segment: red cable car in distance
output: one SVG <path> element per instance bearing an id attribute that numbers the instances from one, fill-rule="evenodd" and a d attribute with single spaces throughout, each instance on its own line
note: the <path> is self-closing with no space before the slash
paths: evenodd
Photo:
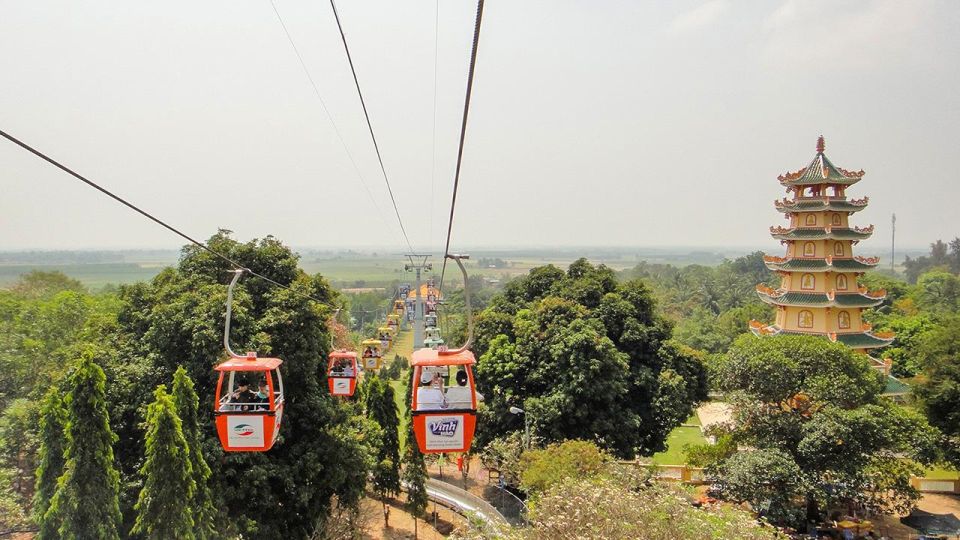
<path id="1" fill-rule="evenodd" d="M 359 373 L 356 351 L 336 350 L 329 354 L 328 373 L 328 385 L 330 394 L 336 396 L 352 397 L 356 390 L 357 380 Z"/>
<path id="2" fill-rule="evenodd" d="M 235 353 L 230 347 L 229 340 L 232 307 L 233 289 L 247 269 L 238 269 L 228 288 L 223 343 L 229 358 L 214 369 L 219 372 L 214 407 L 214 416 L 219 439 L 224 450 L 228 452 L 263 452 L 271 449 L 279 436 L 284 406 L 283 383 L 279 368 L 283 361 L 278 358 L 258 358 L 256 352 L 249 352 L 242 356 Z M 252 384 L 256 384 L 256 391 L 250 388 Z"/>
<path id="3" fill-rule="evenodd" d="M 413 352 L 410 363 L 413 370 L 411 386 L 411 410 L 414 435 L 421 453 L 469 452 L 476 427 L 477 406 L 482 397 L 477 393 L 473 370 L 476 360 L 474 354 L 468 350 L 473 338 L 473 323 L 467 273 L 461 261 L 470 256 L 448 254 L 444 257 L 454 259 L 463 274 L 467 327 L 467 339 L 465 344 L 456 350 L 422 348 Z M 444 385 L 450 374 L 451 368 L 456 368 L 455 383 Z"/>

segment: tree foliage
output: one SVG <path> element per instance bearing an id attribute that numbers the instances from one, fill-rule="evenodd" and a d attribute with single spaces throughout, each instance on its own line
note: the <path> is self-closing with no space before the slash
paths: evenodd
<path id="1" fill-rule="evenodd" d="M 182 431 L 189 451 L 189 459 L 195 488 L 188 503 L 193 512 L 194 534 L 198 540 L 204 540 L 218 538 L 217 526 L 219 516 L 209 484 L 212 472 L 204 457 L 200 427 L 198 419 L 198 399 L 193 383 L 182 366 L 175 371 L 172 387 L 172 397 L 177 417 L 181 420 Z"/>
<path id="2" fill-rule="evenodd" d="M 783 522 L 801 514 L 789 512 L 790 498 L 774 498 L 768 491 L 785 477 L 793 475 L 810 503 L 830 504 L 852 501 L 873 512 L 909 511 L 919 495 L 909 485 L 909 475 L 922 472 L 918 464 L 930 464 L 937 458 L 937 434 L 919 414 L 879 398 L 884 385 L 882 374 L 870 367 L 867 357 L 825 339 L 808 336 L 779 336 L 761 339 L 746 337 L 739 339 L 716 367 L 716 387 L 727 393 L 734 410 L 732 437 L 742 448 L 715 467 L 715 475 L 739 487 L 733 493 L 735 498 L 772 501 L 771 518 Z M 771 471 L 747 482 L 748 471 L 763 471 L 766 466 Z M 747 456 L 746 446 L 766 453 Z"/>
<path id="3" fill-rule="evenodd" d="M 510 282 L 478 318 L 475 350 L 480 357 L 477 369 L 479 390 L 487 397 L 477 434 L 480 447 L 501 434 L 522 428 L 523 420 L 507 412 L 510 406 L 523 406 L 538 437 L 548 442 L 577 438 L 596 441 L 617 455 L 631 457 L 637 452 L 648 454 L 662 449 L 667 432 L 690 413 L 694 403 L 706 397 L 706 377 L 702 361 L 691 350 L 668 343 L 671 325 L 655 313 L 655 303 L 647 286 L 638 280 L 619 283 L 610 269 L 579 259 L 564 272 L 551 265 L 534 269 L 526 276 Z"/>
<path id="4" fill-rule="evenodd" d="M 64 470 L 65 432 L 67 418 L 62 396 L 56 388 L 51 388 L 45 397 L 41 411 L 40 428 L 40 442 L 33 509 L 35 520 L 39 527 L 37 538 L 43 540 L 58 538 L 59 522 L 55 519 L 46 519 L 46 514 L 57 488 L 57 482 Z"/>
<path id="5" fill-rule="evenodd" d="M 280 437 L 270 453 L 223 453 L 212 429 L 203 430 L 200 446 L 209 450 L 213 491 L 223 497 L 218 503 L 233 534 L 256 534 L 268 537 L 307 538 L 329 510 L 331 496 L 338 495 L 341 501 L 358 501 L 369 467 L 369 451 L 362 434 L 363 420 L 354 418 L 356 411 L 326 393 L 324 360 L 331 346 L 327 323 L 336 294 L 321 276 L 309 276 L 297 267 L 297 256 L 274 237 L 242 243 L 232 240 L 225 230 L 208 240 L 208 245 L 250 269 L 289 288 L 278 288 L 257 277 L 245 277 L 236 288 L 231 335 L 235 348 L 282 358 L 285 406 Z M 117 449 L 126 484 L 135 489 L 140 450 L 134 442 L 144 438 L 138 417 L 146 405 L 142 387 L 154 387 L 169 381 L 177 367 L 182 365 L 191 380 L 196 381 L 200 402 L 199 425 L 212 427 L 215 378 L 212 368 L 222 359 L 222 338 L 226 285 L 232 275 L 230 264 L 192 245 L 184 248 L 178 267 L 164 270 L 150 282 L 122 288 L 122 304 L 118 317 L 121 362 L 117 362 L 111 374 L 115 418 L 122 441 Z M 125 499 L 130 506 L 135 499 L 129 493 Z"/>
<path id="6" fill-rule="evenodd" d="M 114 454 L 112 446 L 117 439 L 110 427 L 106 403 L 105 378 L 103 370 L 93 361 L 92 353 L 81 356 L 67 382 L 66 413 L 66 443 L 64 472 L 44 518 L 59 523 L 59 537 L 69 540 L 96 538 L 104 539 L 119 538 L 120 513 L 118 500 L 119 476 L 114 467 Z"/>
<path id="7" fill-rule="evenodd" d="M 543 449 L 526 451 L 521 458 L 521 487 L 529 494 L 537 496 L 568 479 L 594 477 L 604 470 L 609 458 L 592 442 L 571 440 L 556 444 L 552 444 Z"/>
<path id="8" fill-rule="evenodd" d="M 179 538 L 189 540 L 194 540 L 194 508 L 190 503 L 194 496 L 196 484 L 193 478 L 189 446 L 183 434 L 182 425 L 172 398 L 166 391 L 165 386 L 159 385 L 154 393 L 155 399 L 149 406 L 146 419 L 147 429 L 145 444 L 145 462 L 141 470 L 144 480 L 136 508 L 138 515 L 132 532 L 151 539 Z"/>
<path id="9" fill-rule="evenodd" d="M 365 382 L 365 407 L 367 416 L 379 426 L 381 431 L 380 443 L 376 455 L 376 466 L 373 472 L 373 484 L 375 491 L 383 497 L 390 494 L 398 494 L 400 490 L 400 456 L 399 433 L 399 420 L 393 387 L 381 378 L 374 375 Z"/>

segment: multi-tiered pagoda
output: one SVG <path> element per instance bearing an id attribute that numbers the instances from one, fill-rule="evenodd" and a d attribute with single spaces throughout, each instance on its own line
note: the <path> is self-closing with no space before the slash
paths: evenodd
<path id="1" fill-rule="evenodd" d="M 858 285 L 858 277 L 878 264 L 878 258 L 855 257 L 852 250 L 858 242 L 871 236 L 873 225 L 863 228 L 850 226 L 850 217 L 867 206 L 868 198 L 848 200 L 845 191 L 864 176 L 864 171 L 852 172 L 836 166 L 824 155 L 824 140 L 822 136 L 817 141 L 816 155 L 809 165 L 795 172 L 782 175 L 778 178 L 791 197 L 775 201 L 775 206 L 789 221 L 789 227 L 770 227 L 771 235 L 787 247 L 785 257 L 764 256 L 765 265 L 781 277 L 780 287 L 775 289 L 759 284 L 756 290 L 763 301 L 776 307 L 776 320 L 771 326 L 751 320 L 750 330 L 757 335 L 770 335 L 783 333 L 820 335 L 864 353 L 891 344 L 893 334 L 872 333 L 870 325 L 862 320 L 862 310 L 879 305 L 885 297 L 885 291 L 869 291 Z M 874 361 L 877 367 L 889 373 L 889 363 Z"/>

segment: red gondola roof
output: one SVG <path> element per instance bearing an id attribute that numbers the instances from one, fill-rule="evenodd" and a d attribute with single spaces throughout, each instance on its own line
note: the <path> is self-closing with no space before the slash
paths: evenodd
<path id="1" fill-rule="evenodd" d="M 435 366 L 458 365 L 472 365 L 476 363 L 475 355 L 468 350 L 458 352 L 454 351 L 440 351 L 428 348 L 423 348 L 413 352 L 411 362 L 411 366 Z"/>
<path id="2" fill-rule="evenodd" d="M 214 369 L 218 371 L 262 371 L 275 369 L 281 365 L 283 361 L 278 358 L 262 358 L 254 356 L 248 357 L 233 357 L 222 363 Z"/>
<path id="3" fill-rule="evenodd" d="M 357 354 L 355 351 L 341 350 L 335 350 L 330 353 L 329 356 L 330 359 L 340 358 L 355 359 L 357 358 Z"/>

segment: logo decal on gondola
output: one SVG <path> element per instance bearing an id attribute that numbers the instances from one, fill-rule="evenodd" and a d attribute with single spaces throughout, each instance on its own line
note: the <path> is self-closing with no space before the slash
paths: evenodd
<path id="1" fill-rule="evenodd" d="M 252 435 L 254 431 L 251 425 L 245 424 L 237 424 L 233 429 L 235 435 L 246 437 Z"/>
<path id="2" fill-rule="evenodd" d="M 429 431 L 435 436 L 448 437 L 455 437 L 459 423 L 459 419 L 445 419 L 433 422 L 429 422 L 428 427 Z"/>

